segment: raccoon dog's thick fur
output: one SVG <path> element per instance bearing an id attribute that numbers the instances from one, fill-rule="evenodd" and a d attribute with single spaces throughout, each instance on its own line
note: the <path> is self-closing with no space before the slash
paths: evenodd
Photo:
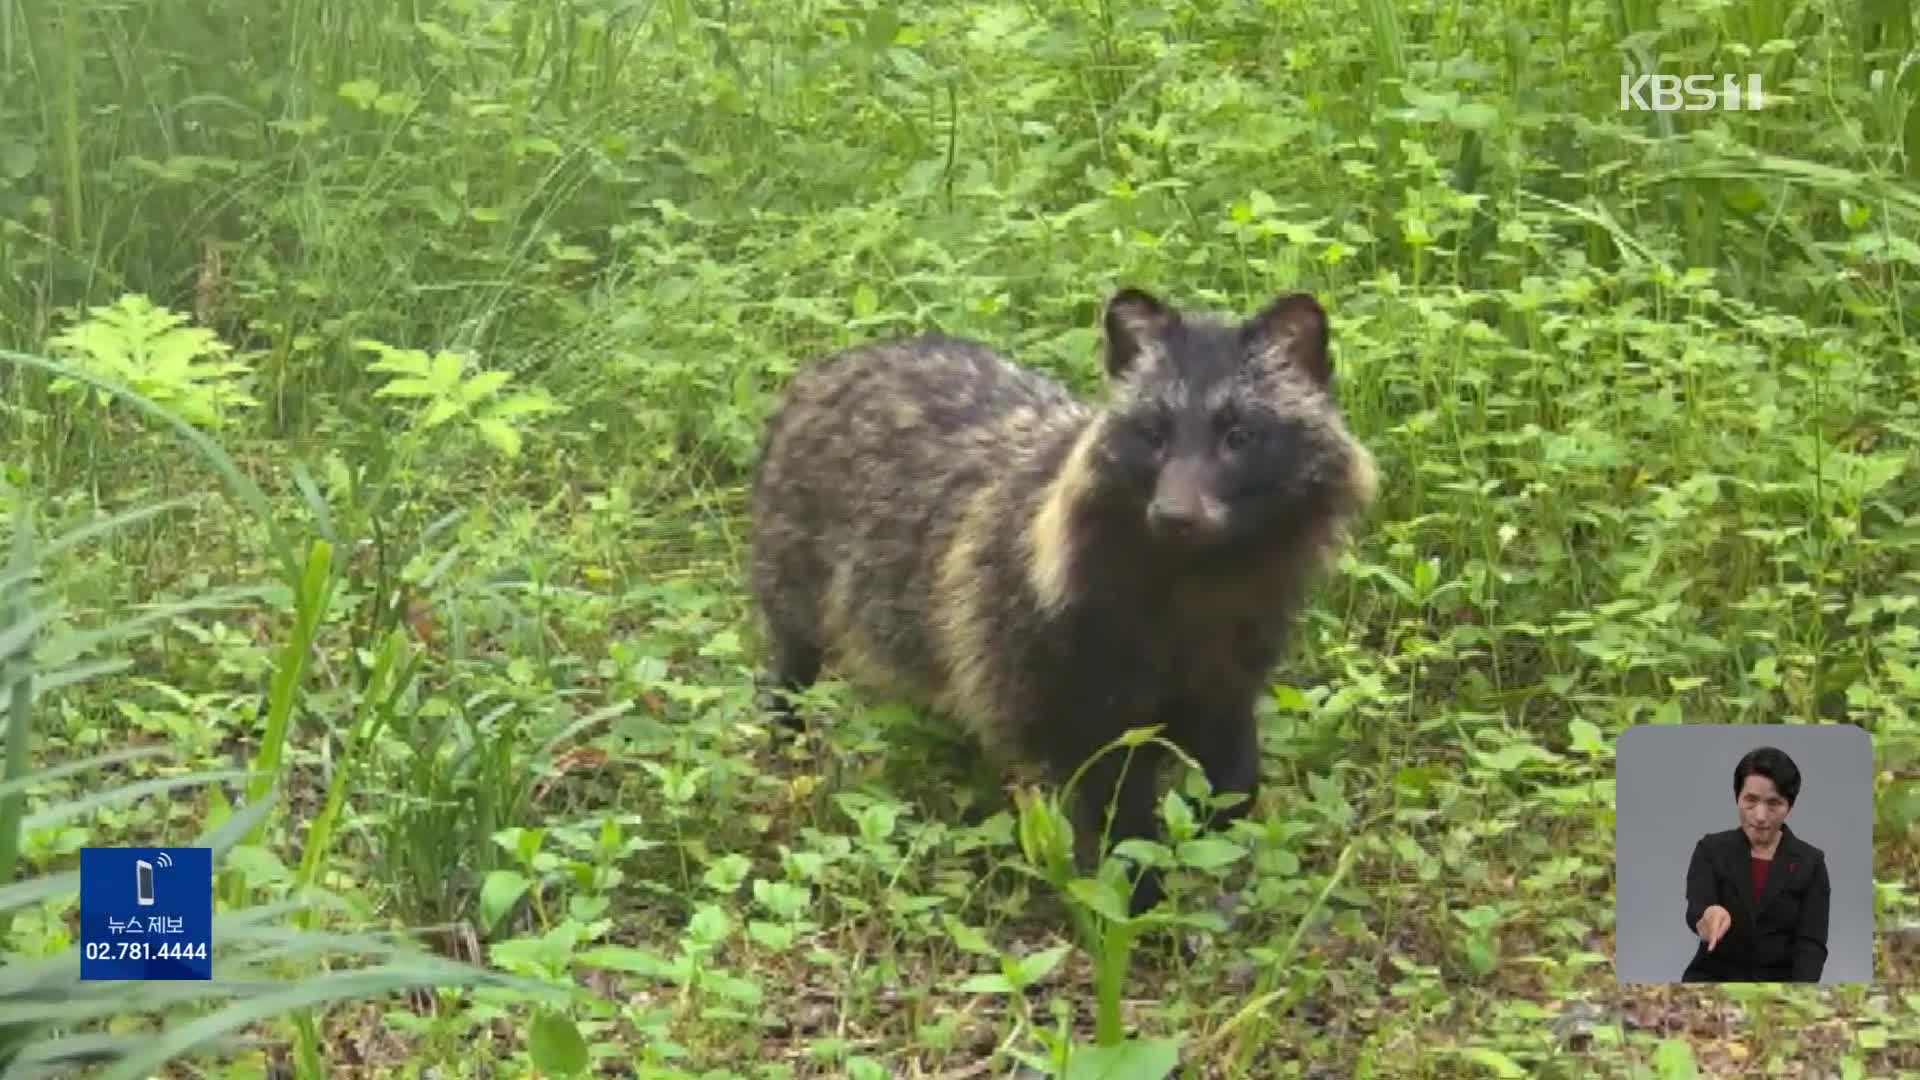
<path id="1" fill-rule="evenodd" d="M 776 689 L 803 690 L 830 664 L 853 681 L 918 700 L 964 724 L 990 752 L 1062 780 L 1122 730 L 1153 724 L 1203 765 L 1215 792 L 1246 795 L 1226 819 L 1245 813 L 1258 786 L 1259 750 L 1253 710 L 1309 584 L 1337 552 L 1351 520 L 1374 499 L 1373 456 L 1349 434 L 1333 396 L 1326 313 L 1309 294 L 1282 295 L 1242 322 L 1182 312 L 1135 288 L 1112 295 L 1103 314 L 1111 400 L 1098 408 L 975 342 L 936 335 L 855 347 L 797 373 L 771 421 L 752 487 L 751 587 L 767 634 Z M 1098 832 L 1118 783 L 1110 840 L 1153 835 L 1157 754 L 1151 745 L 1109 755 L 1083 774 L 1075 830 Z M 1150 908 L 1163 894 L 1155 874 L 1137 882 L 1133 910 Z M 798 722 L 786 703 L 776 706 L 784 723 Z"/>

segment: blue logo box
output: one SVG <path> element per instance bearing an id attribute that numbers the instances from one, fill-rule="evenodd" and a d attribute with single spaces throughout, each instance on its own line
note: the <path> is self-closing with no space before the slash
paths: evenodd
<path id="1" fill-rule="evenodd" d="M 82 980 L 209 980 L 212 974 L 211 944 L 213 872 L 211 847 L 130 848 L 82 848 L 80 871 Z"/>

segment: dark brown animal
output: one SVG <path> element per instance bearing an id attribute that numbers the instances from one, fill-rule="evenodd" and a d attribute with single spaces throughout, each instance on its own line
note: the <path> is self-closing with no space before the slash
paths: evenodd
<path id="1" fill-rule="evenodd" d="M 1326 314 L 1310 295 L 1286 294 L 1239 322 L 1183 313 L 1131 287 L 1112 296 L 1103 317 L 1112 400 L 1097 408 L 974 342 L 935 335 L 855 347 L 798 373 L 773 417 L 753 481 L 751 579 L 779 690 L 802 690 L 830 663 L 856 682 L 917 700 L 962 722 L 990 752 L 1061 780 L 1125 729 L 1154 724 L 1202 765 L 1214 790 L 1247 795 L 1220 823 L 1245 813 L 1257 788 L 1260 756 L 1253 710 L 1307 589 L 1376 492 L 1373 456 L 1349 434 L 1333 394 Z M 1152 835 L 1160 748 L 1143 745 L 1122 778 L 1125 751 L 1107 754 L 1082 777 L 1075 831 L 1097 830 L 1117 785 L 1113 840 Z M 1135 886 L 1136 913 L 1161 898 L 1159 877 L 1148 872 Z"/>

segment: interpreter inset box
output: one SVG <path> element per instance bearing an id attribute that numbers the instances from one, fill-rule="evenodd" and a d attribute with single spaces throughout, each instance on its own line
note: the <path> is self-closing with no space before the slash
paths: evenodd
<path id="1" fill-rule="evenodd" d="M 1870 735 L 1854 724 L 1789 723 L 1772 725 L 1639 725 L 1622 733 L 1616 748 L 1616 976 L 1621 983 L 1697 982 L 1842 983 L 1871 981 L 1873 914 L 1873 755 Z"/>

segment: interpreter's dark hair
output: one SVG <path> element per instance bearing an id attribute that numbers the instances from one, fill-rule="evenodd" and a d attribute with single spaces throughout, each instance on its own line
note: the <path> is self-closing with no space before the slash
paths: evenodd
<path id="1" fill-rule="evenodd" d="M 1757 774 L 1769 778 L 1792 808 L 1801 788 L 1801 773 L 1789 755 L 1776 747 L 1764 746 L 1750 751 L 1742 757 L 1736 766 L 1733 779 L 1733 792 L 1738 797 L 1747 776 Z"/>

